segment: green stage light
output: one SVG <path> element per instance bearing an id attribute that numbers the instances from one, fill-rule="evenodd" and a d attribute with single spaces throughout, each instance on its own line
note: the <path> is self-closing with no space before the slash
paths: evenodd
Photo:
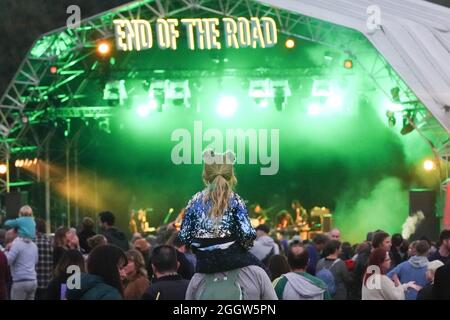
<path id="1" fill-rule="evenodd" d="M 404 108 L 402 104 L 398 103 L 396 103 L 388 102 L 388 103 L 387 107 L 388 111 L 395 112 L 399 112 L 403 111 Z"/>
<path id="2" fill-rule="evenodd" d="M 216 110 L 220 117 L 229 118 L 233 116 L 235 114 L 238 104 L 237 100 L 235 97 L 231 96 L 221 96 L 219 99 Z"/>
<path id="3" fill-rule="evenodd" d="M 327 98 L 326 103 L 327 107 L 334 108 L 332 109 L 337 109 L 341 108 L 343 104 L 342 97 L 338 94 L 333 94 Z"/>
<path id="4" fill-rule="evenodd" d="M 318 115 L 322 112 L 322 108 L 320 104 L 315 102 L 313 102 L 308 105 L 308 114 L 313 116 Z"/>
<path id="5" fill-rule="evenodd" d="M 259 101 L 257 102 L 259 103 L 257 103 L 260 108 L 267 108 L 269 104 L 269 103 L 267 99 L 263 99 Z"/>
<path id="6" fill-rule="evenodd" d="M 157 103 L 156 101 L 152 99 L 146 104 L 139 105 L 136 111 L 139 116 L 144 118 L 148 116 L 152 110 L 158 109 L 157 108 Z"/>

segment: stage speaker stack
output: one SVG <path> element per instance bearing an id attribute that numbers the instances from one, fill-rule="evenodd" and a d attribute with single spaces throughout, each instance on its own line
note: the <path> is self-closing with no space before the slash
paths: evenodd
<path id="1" fill-rule="evenodd" d="M 435 191 L 431 190 L 423 189 L 417 189 L 415 190 L 410 190 L 409 197 L 409 215 L 411 216 L 415 214 L 419 211 L 423 212 L 425 218 L 417 227 L 414 233 L 411 235 L 410 240 L 417 240 L 422 237 L 426 237 L 433 242 L 439 238 L 439 220 L 436 216 L 436 195 Z"/>
<path id="2" fill-rule="evenodd" d="M 17 218 L 19 209 L 23 206 L 27 204 L 28 204 L 28 192 L 11 192 L 5 194 L 5 203 L 6 215 L 6 219 L 12 219 Z"/>
<path id="3" fill-rule="evenodd" d="M 332 215 L 330 214 L 324 214 L 321 218 L 321 229 L 323 233 L 327 233 L 331 231 L 332 227 Z"/>

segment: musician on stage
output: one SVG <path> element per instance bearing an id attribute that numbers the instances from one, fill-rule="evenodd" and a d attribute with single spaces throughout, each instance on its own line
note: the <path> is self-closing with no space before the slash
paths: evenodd
<path id="1" fill-rule="evenodd" d="M 291 207 L 294 212 L 295 216 L 295 224 L 298 226 L 304 226 L 309 224 L 309 219 L 307 210 L 303 208 L 299 200 L 293 200 L 291 204 Z"/>
<path id="2" fill-rule="evenodd" d="M 257 203 L 250 206 L 248 212 L 249 212 L 249 216 L 251 223 L 252 227 L 256 228 L 258 226 L 266 223 L 268 219 L 267 218 L 267 214 L 266 216 L 265 210 L 263 210 L 260 204 Z"/>
<path id="3" fill-rule="evenodd" d="M 295 225 L 294 221 L 290 213 L 286 210 L 281 210 L 277 215 L 277 222 L 276 229 L 279 230 L 285 230 L 290 227 L 294 227 Z"/>

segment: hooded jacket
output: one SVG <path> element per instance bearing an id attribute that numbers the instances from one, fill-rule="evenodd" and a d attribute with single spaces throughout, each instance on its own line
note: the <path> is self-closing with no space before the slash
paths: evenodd
<path id="1" fill-rule="evenodd" d="M 323 281 L 316 277 L 303 272 L 289 272 L 274 281 L 275 292 L 280 300 L 330 300 L 326 285 Z"/>
<path id="2" fill-rule="evenodd" d="M 66 294 L 68 300 L 121 300 L 123 299 L 121 295 L 117 289 L 105 283 L 103 279 L 99 276 L 91 274 L 85 273 L 81 273 L 80 289 L 67 289 L 67 296 Z"/>
<path id="3" fill-rule="evenodd" d="M 125 251 L 129 250 L 129 244 L 127 239 L 124 233 L 116 228 L 115 227 L 111 227 L 109 228 L 104 230 L 102 234 L 106 237 L 109 244 L 112 244 L 117 246 L 123 250 Z"/>
<path id="4" fill-rule="evenodd" d="M 398 265 L 387 274 L 390 279 L 396 273 L 402 284 L 407 283 L 414 280 L 416 284 L 422 287 L 428 284 L 426 277 L 427 266 L 429 262 L 427 257 L 421 256 L 413 256 L 407 261 L 403 262 Z M 417 296 L 417 291 L 409 287 L 405 295 L 406 300 L 416 300 Z"/>
<path id="5" fill-rule="evenodd" d="M 279 248 L 278 246 L 272 238 L 268 236 L 260 236 L 254 241 L 254 245 L 253 246 L 250 250 L 251 253 L 256 256 L 259 260 L 263 260 L 269 256 L 269 254 L 274 255 L 278 255 L 279 253 Z"/>

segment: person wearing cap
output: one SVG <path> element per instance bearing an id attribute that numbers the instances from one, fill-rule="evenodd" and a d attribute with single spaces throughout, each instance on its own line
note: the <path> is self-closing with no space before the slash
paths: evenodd
<path id="1" fill-rule="evenodd" d="M 430 282 L 422 288 L 418 293 L 417 296 L 417 300 L 433 300 L 433 287 L 434 283 L 435 273 L 437 269 L 444 265 L 445 264 L 441 261 L 439 260 L 435 260 L 428 263 L 426 274 L 426 279 Z"/>

